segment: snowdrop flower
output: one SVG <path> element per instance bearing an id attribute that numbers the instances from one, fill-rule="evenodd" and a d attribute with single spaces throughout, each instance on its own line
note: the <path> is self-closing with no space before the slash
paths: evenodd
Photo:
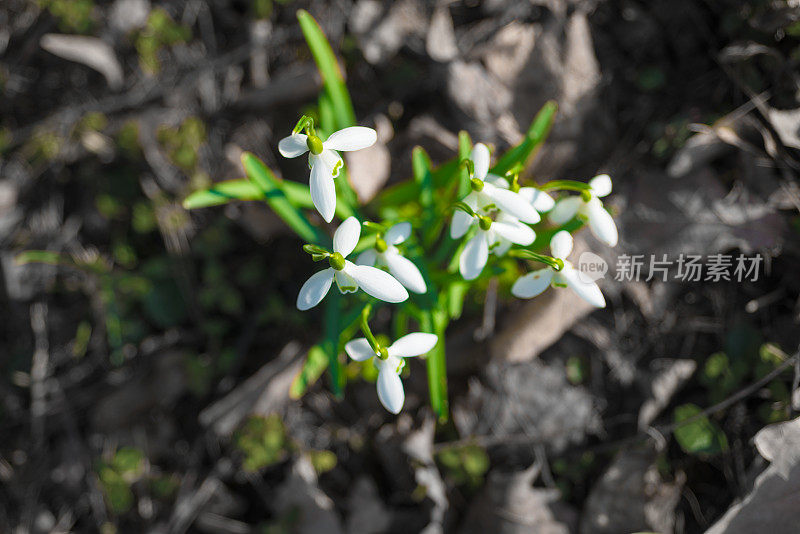
<path id="1" fill-rule="evenodd" d="M 334 215 L 336 204 L 336 196 L 334 179 L 338 174 L 343 165 L 342 157 L 336 151 L 354 151 L 369 147 L 377 141 L 377 132 L 371 128 L 361 127 L 348 127 L 333 133 L 324 142 L 312 133 L 308 135 L 300 133 L 293 133 L 279 142 L 279 151 L 284 157 L 294 158 L 309 152 L 310 181 L 309 181 L 311 197 L 315 207 L 326 222 L 330 222 Z"/>
<path id="2" fill-rule="evenodd" d="M 534 208 L 537 212 L 542 213 L 550 211 L 553 207 L 555 203 L 554 199 L 547 193 L 534 187 L 527 186 L 518 188 L 518 194 L 527 200 Z M 511 189 L 510 185 L 506 178 L 501 177 L 489 174 L 485 181 L 504 189 Z"/>
<path id="3" fill-rule="evenodd" d="M 462 211 L 457 211 L 468 216 L 468 221 L 462 233 L 454 235 L 454 227 L 451 227 L 451 236 L 455 239 L 459 238 L 474 224 L 478 224 L 478 231 L 467 243 L 463 250 L 459 259 L 459 270 L 464 280 L 472 280 L 478 277 L 487 263 L 490 250 L 499 256 L 504 254 L 512 244 L 529 245 L 535 240 L 535 233 L 530 227 L 522 223 L 514 217 L 501 213 L 494 222 L 489 216 L 476 214 L 472 216 Z"/>
<path id="4" fill-rule="evenodd" d="M 311 276 L 301 288 L 296 301 L 297 309 L 304 311 L 314 307 L 323 299 L 328 292 L 334 279 L 341 293 L 356 292 L 360 287 L 369 295 L 381 300 L 392 303 L 402 302 L 408 298 L 408 292 L 397 280 L 388 273 L 374 267 L 356 265 L 345 259 L 354 249 L 359 239 L 361 225 L 355 217 L 349 217 L 336 230 L 333 240 L 333 253 L 325 252 L 320 259 L 327 259 L 330 267 Z"/>
<path id="5" fill-rule="evenodd" d="M 618 230 L 611 215 L 606 211 L 600 198 L 608 195 L 612 189 L 612 183 L 610 177 L 606 174 L 596 176 L 589 181 L 590 188 L 579 196 L 572 196 L 559 200 L 548 216 L 552 224 L 561 225 L 572 219 L 576 214 L 587 222 L 592 233 L 601 241 L 612 247 L 618 243 Z"/>
<path id="6" fill-rule="evenodd" d="M 405 365 L 404 358 L 419 356 L 432 350 L 438 341 L 438 337 L 434 334 L 417 332 L 405 335 L 397 340 L 387 348 L 379 347 L 378 353 L 374 350 L 366 338 L 359 338 L 349 341 L 345 346 L 345 351 L 354 361 L 365 361 L 371 359 L 378 370 L 377 389 L 378 397 L 382 405 L 391 413 L 398 414 L 401 410 L 404 403 L 404 389 L 399 375 Z"/>
<path id="7" fill-rule="evenodd" d="M 595 282 L 587 282 L 580 278 L 578 272 L 566 258 L 573 249 L 573 237 L 566 231 L 558 231 L 551 240 L 550 246 L 553 257 L 563 260 L 563 267 L 559 272 L 549 266 L 539 270 L 533 271 L 519 278 L 512 287 L 511 291 L 513 295 L 522 298 L 531 298 L 540 294 L 550 285 L 570 288 L 591 305 L 600 308 L 605 307 L 605 300 L 600 289 Z"/>
<path id="8" fill-rule="evenodd" d="M 474 169 L 473 178 L 471 182 L 472 190 L 463 200 L 473 211 L 477 212 L 491 206 L 526 223 L 536 223 L 540 221 L 541 217 L 529 200 L 518 194 L 490 182 L 498 178 L 488 174 L 490 162 L 490 156 L 488 148 L 483 143 L 478 143 L 473 147 L 472 158 Z M 451 225 L 451 236 L 463 236 L 472 221 L 470 214 L 460 211 L 455 211 Z"/>
<path id="9" fill-rule="evenodd" d="M 427 291 L 426 284 L 419 270 L 414 263 L 402 256 L 395 245 L 402 243 L 411 235 L 411 224 L 407 222 L 402 222 L 391 227 L 383 236 L 378 235 L 375 247 L 361 253 L 356 260 L 357 265 L 377 266 L 387 267 L 389 271 L 401 284 L 414 293 L 423 294 Z"/>

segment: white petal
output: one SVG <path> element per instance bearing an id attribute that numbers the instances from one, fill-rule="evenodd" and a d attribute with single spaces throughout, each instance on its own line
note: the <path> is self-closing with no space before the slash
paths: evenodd
<path id="1" fill-rule="evenodd" d="M 474 177 L 478 179 L 482 180 L 487 176 L 490 164 L 490 153 L 488 147 L 482 143 L 478 143 L 473 147 L 471 159 L 472 159 L 474 166 Z"/>
<path id="2" fill-rule="evenodd" d="M 354 293 L 359 289 L 359 285 L 355 279 L 348 273 L 343 270 L 335 271 L 335 280 L 338 287 L 341 293 L 346 294 L 350 293 Z"/>
<path id="3" fill-rule="evenodd" d="M 551 238 L 550 247 L 552 255 L 556 258 L 565 259 L 571 253 L 573 246 L 573 239 L 570 233 L 562 230 L 558 232 Z"/>
<path id="4" fill-rule="evenodd" d="M 282 156 L 289 158 L 294 158 L 306 153 L 309 149 L 307 145 L 307 136 L 303 134 L 297 133 L 298 134 L 293 134 L 280 140 L 279 145 L 279 151 Z"/>
<path id="5" fill-rule="evenodd" d="M 589 227 L 593 234 L 601 241 L 612 247 L 616 245 L 618 241 L 618 231 L 615 223 L 612 217 L 605 209 L 599 199 L 593 198 L 587 205 L 586 210 Z"/>
<path id="6" fill-rule="evenodd" d="M 488 246 L 485 232 L 479 231 L 466 245 L 463 250 L 459 259 L 459 271 L 465 280 L 471 280 L 477 278 L 486 264 L 488 259 Z"/>
<path id="7" fill-rule="evenodd" d="M 397 415 L 401 410 L 404 403 L 404 392 L 402 382 L 396 371 L 392 369 L 386 363 L 382 362 L 377 381 L 377 389 L 378 397 L 382 405 L 390 412 Z"/>
<path id="8" fill-rule="evenodd" d="M 323 149 L 322 153 L 318 156 L 325 162 L 326 165 L 331 171 L 332 176 L 337 177 L 344 165 L 344 163 L 340 155 L 336 152 L 332 150 Z"/>
<path id="9" fill-rule="evenodd" d="M 505 189 L 510 189 L 510 184 L 507 179 L 492 174 L 488 174 L 484 180 L 484 181 L 492 184 L 496 186 Z"/>
<path id="10" fill-rule="evenodd" d="M 491 249 L 491 253 L 498 257 L 504 256 L 508 251 L 512 245 L 510 241 L 501 238 L 497 240 L 497 245 Z"/>
<path id="11" fill-rule="evenodd" d="M 310 160 L 312 165 L 309 185 L 311 197 L 315 207 L 326 222 L 330 222 L 333 218 L 336 205 L 336 196 L 334 179 L 329 169 L 322 158 L 312 155 Z"/>
<path id="12" fill-rule="evenodd" d="M 384 254 L 384 258 L 391 274 L 404 286 L 411 291 L 420 294 L 426 293 L 427 289 L 424 279 L 416 265 L 408 259 L 395 252 L 388 251 Z"/>
<path id="13" fill-rule="evenodd" d="M 344 221 L 337 229 L 333 238 L 333 250 L 346 257 L 351 253 L 357 244 L 360 236 L 361 225 L 355 216 L 351 216 Z"/>
<path id="14" fill-rule="evenodd" d="M 577 272 L 572 266 L 567 264 L 559 273 L 560 276 L 572 290 L 591 305 L 600 308 L 604 308 L 606 303 L 601 290 L 595 282 L 585 282 L 579 277 Z"/>
<path id="15" fill-rule="evenodd" d="M 374 266 L 376 262 L 377 257 L 377 253 L 375 249 L 370 248 L 362 252 L 356 259 L 355 263 L 358 265 Z"/>
<path id="16" fill-rule="evenodd" d="M 385 234 L 384 238 L 387 243 L 391 245 L 396 245 L 402 243 L 410 236 L 412 228 L 410 222 L 401 222 L 391 227 Z"/>
<path id="17" fill-rule="evenodd" d="M 375 130 L 365 127 L 348 127 L 331 134 L 323 144 L 324 148 L 329 149 L 343 151 L 353 151 L 366 148 L 374 144 L 377 139 L 377 134 Z"/>
<path id="18" fill-rule="evenodd" d="M 454 211 L 450 229 L 450 235 L 452 239 L 459 239 L 467 232 L 469 228 L 475 221 L 474 217 L 459 209 Z M 474 192 L 470 192 L 462 201 L 468 205 L 473 211 L 477 210 L 478 198 Z"/>
<path id="19" fill-rule="evenodd" d="M 355 361 L 365 361 L 375 356 L 375 353 L 366 338 L 357 338 L 348 342 L 345 346 L 346 353 Z"/>
<path id="20" fill-rule="evenodd" d="M 528 226 L 520 222 L 502 221 L 498 221 L 492 222 L 491 229 L 498 235 L 513 243 L 524 245 L 530 245 L 535 239 L 535 232 Z"/>
<path id="21" fill-rule="evenodd" d="M 438 336 L 430 333 L 416 332 L 404 336 L 395 341 L 387 350 L 390 356 L 405 357 L 410 357 L 422 355 L 432 350 L 438 341 Z"/>
<path id="22" fill-rule="evenodd" d="M 558 200 L 548 216 L 551 222 L 556 225 L 562 225 L 571 220 L 576 214 L 583 202 L 580 196 L 571 196 Z"/>
<path id="23" fill-rule="evenodd" d="M 392 276 L 386 272 L 374 267 L 355 265 L 348 261 L 345 266 L 345 271 L 356 280 L 359 286 L 368 294 L 376 298 L 387 302 L 394 303 L 405 301 L 408 297 L 408 291 Z"/>
<path id="24" fill-rule="evenodd" d="M 527 299 L 532 298 L 542 293 L 550 284 L 554 274 L 553 269 L 547 267 L 545 268 L 530 272 L 518 279 L 514 284 L 511 289 L 512 294 L 517 297 Z"/>
<path id="25" fill-rule="evenodd" d="M 552 197 L 543 191 L 532 187 L 522 187 L 519 192 L 522 196 L 528 200 L 538 212 L 543 213 L 551 210 L 555 203 Z"/>
<path id="26" fill-rule="evenodd" d="M 538 223 L 541 219 L 539 214 L 533 207 L 530 202 L 520 195 L 509 190 L 503 189 L 484 182 L 484 188 L 482 193 L 492 199 L 499 209 L 508 213 L 527 223 Z"/>
<path id="27" fill-rule="evenodd" d="M 328 268 L 314 274 L 302 286 L 298 295 L 296 305 L 299 310 L 304 311 L 314 307 L 322 300 L 329 291 L 334 275 L 334 269 Z"/>
<path id="28" fill-rule="evenodd" d="M 604 197 L 611 193 L 612 189 L 612 182 L 610 177 L 607 173 L 593 177 L 589 182 L 593 195 L 599 197 Z"/>

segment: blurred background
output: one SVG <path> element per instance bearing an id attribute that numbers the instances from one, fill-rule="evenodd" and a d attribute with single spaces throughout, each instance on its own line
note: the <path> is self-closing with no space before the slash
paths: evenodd
<path id="1" fill-rule="evenodd" d="M 800 423 L 797 418 L 800 209 L 800 4 L 795 0 L 521 0 L 454 1 L 134 0 L 4 0 L 0 13 L 0 532 L 205 533 L 628 533 L 632 532 L 795 533 L 800 522 Z M 600 252 L 614 271 L 619 255 L 761 254 L 764 260 L 758 280 L 706 282 L 648 280 L 620 281 L 609 275 L 600 284 L 610 305 L 595 312 L 568 291 L 551 290 L 533 301 L 514 300 L 503 278 L 469 296 L 463 318 L 448 330 L 451 420 L 437 425 L 429 410 L 424 365 L 412 362 L 404 411 L 393 417 L 378 404 L 371 375 L 351 365 L 344 399 L 332 397 L 325 374 L 304 364 L 322 323 L 320 311 L 298 312 L 294 304 L 299 287 L 315 269 L 295 237 L 262 203 L 246 202 L 189 212 L 180 207 L 185 195 L 219 180 L 242 177 L 239 155 L 250 150 L 287 179 L 306 180 L 305 162 L 279 158 L 276 144 L 313 105 L 321 82 L 297 23 L 296 10 L 303 8 L 316 17 L 343 63 L 359 122 L 379 131 L 375 147 L 347 155 L 351 178 L 362 202 L 411 174 L 411 149 L 420 144 L 438 164 L 455 155 L 459 129 L 502 151 L 520 141 L 535 113 L 551 98 L 560 106 L 552 135 L 524 176 L 535 181 L 612 174 L 615 191 L 607 200 L 620 226 L 621 245 L 608 251 L 583 231 L 575 246 Z"/>

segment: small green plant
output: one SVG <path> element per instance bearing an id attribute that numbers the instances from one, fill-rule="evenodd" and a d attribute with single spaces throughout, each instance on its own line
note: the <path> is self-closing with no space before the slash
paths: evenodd
<path id="1" fill-rule="evenodd" d="M 454 484 L 474 489 L 480 487 L 483 483 L 483 478 L 490 466 L 490 460 L 485 450 L 477 445 L 471 444 L 463 446 L 448 448 L 437 453 L 436 459 L 443 468 L 447 476 Z"/>
<path id="2" fill-rule="evenodd" d="M 198 153 L 201 146 L 206 140 L 206 129 L 204 123 L 198 117 L 188 117 L 178 128 L 163 127 L 158 130 L 158 140 L 166 150 L 173 163 L 189 174 L 193 173 L 197 165 Z"/>
<path id="3" fill-rule="evenodd" d="M 146 25 L 139 33 L 135 41 L 135 46 L 139 55 L 139 59 L 142 70 L 150 74 L 157 74 L 160 70 L 160 62 L 158 56 L 161 50 L 165 47 L 188 41 L 192 36 L 190 28 L 176 23 L 163 8 L 155 8 L 150 13 Z"/>
<path id="4" fill-rule="evenodd" d="M 675 424 L 678 425 L 674 433 L 676 440 L 684 451 L 690 454 L 711 455 L 726 451 L 728 447 L 727 438 L 720 428 L 706 416 L 702 414 L 702 410 L 694 404 L 685 404 L 675 408 L 673 415 Z"/>
<path id="5" fill-rule="evenodd" d="M 382 192 L 370 205 L 361 205 L 348 181 L 347 168 L 340 153 L 365 149 L 377 142 L 377 131 L 357 125 L 350 95 L 332 49 L 316 21 L 302 9 L 297 19 L 324 83 L 315 109 L 303 114 L 289 134 L 278 142 L 278 151 L 286 158 L 308 157 L 308 184 L 280 180 L 268 166 L 249 152 L 241 157 L 246 178 L 222 182 L 191 194 L 184 201 L 185 208 L 199 208 L 239 200 L 262 200 L 306 243 L 303 248 L 322 267 L 301 288 L 295 305 L 302 311 L 324 305 L 321 341 L 310 350 L 306 365 L 291 387 L 292 396 L 299 396 L 320 373 L 322 353 L 326 355 L 334 394 L 341 396 L 347 375 L 340 354 L 376 367 L 378 400 L 392 413 L 398 413 L 405 402 L 401 374 L 407 357 L 422 357 L 427 369 L 431 407 L 441 421 L 448 419 L 445 334 L 449 324 L 459 317 L 470 293 L 483 292 L 493 277 L 511 286 L 502 289 L 520 298 L 533 298 L 550 287 L 568 287 L 595 307 L 605 307 L 605 299 L 595 281 L 585 279 L 568 259 L 573 243 L 571 234 L 586 224 L 599 240 L 612 247 L 618 242 L 617 228 L 601 199 L 612 191 L 612 178 L 602 173 L 589 181 L 555 180 L 542 185 L 520 183 L 528 161 L 542 145 L 554 121 L 557 105 L 549 101 L 534 119 L 521 143 L 494 158 L 488 145 L 473 142 L 467 132 L 459 133 L 459 148 L 453 159 L 435 169 L 423 148 L 416 147 L 411 154 L 413 177 Z M 390 308 L 394 344 L 380 340 L 369 328 L 370 311 Z M 305 213 L 313 208 L 326 224 L 341 219 L 331 238 L 328 228 Z M 194 160 L 180 156 L 175 144 L 172 157 L 188 167 Z M 541 266 L 520 277 L 520 270 L 529 261 Z M 568 193 L 556 201 L 547 193 L 557 191 Z M 352 339 L 360 328 L 364 338 Z"/>
<path id="6" fill-rule="evenodd" d="M 100 482 L 109 507 L 116 514 L 126 513 L 133 505 L 135 500 L 131 485 L 142 476 L 143 469 L 144 455 L 139 449 L 125 447 L 118 450 L 108 462 L 100 462 L 97 469 Z"/>
<path id="7" fill-rule="evenodd" d="M 234 438 L 235 445 L 243 454 L 242 464 L 245 470 L 254 471 L 267 467 L 283 460 L 289 455 L 292 445 L 281 418 L 274 414 L 268 417 L 251 417 L 237 433 Z"/>
<path id="8" fill-rule="evenodd" d="M 40 0 L 40 5 L 48 10 L 52 16 L 57 19 L 59 29 L 64 32 L 71 33 L 86 34 L 90 32 L 93 26 L 92 14 L 94 9 L 94 4 L 93 0 Z"/>

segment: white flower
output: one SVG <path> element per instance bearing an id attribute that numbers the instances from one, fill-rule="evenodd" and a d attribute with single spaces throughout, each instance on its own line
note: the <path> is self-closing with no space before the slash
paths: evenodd
<path id="1" fill-rule="evenodd" d="M 518 194 L 530 202 L 536 211 L 540 213 L 545 213 L 552 209 L 555 203 L 554 199 L 550 195 L 543 191 L 534 187 L 527 186 L 518 188 Z M 500 177 L 495 175 L 489 174 L 485 181 L 504 189 L 510 189 L 510 185 L 506 178 Z"/>
<path id="2" fill-rule="evenodd" d="M 434 334 L 417 332 L 406 335 L 395 341 L 392 345 L 385 349 L 384 358 L 373 350 L 366 338 L 359 338 L 349 341 L 345 346 L 345 351 L 354 361 L 365 361 L 371 358 L 378 371 L 377 388 L 378 397 L 382 405 L 391 413 L 398 414 L 401 410 L 404 403 L 404 389 L 399 375 L 404 365 L 404 358 L 422 355 L 432 350 L 438 341 L 438 337 Z"/>
<path id="3" fill-rule="evenodd" d="M 585 200 L 582 196 L 572 196 L 559 200 L 548 216 L 553 224 L 562 225 L 572 219 L 576 214 L 587 222 L 592 233 L 601 241 L 612 247 L 618 243 L 618 230 L 611 215 L 606 211 L 600 198 L 608 195 L 612 189 L 612 183 L 610 177 L 606 174 L 596 176 L 589 181 L 589 200 Z"/>
<path id="4" fill-rule="evenodd" d="M 410 291 L 423 295 L 427 290 L 424 279 L 416 265 L 406 258 L 402 256 L 395 245 L 402 243 L 411 235 L 411 224 L 407 222 L 402 222 L 391 227 L 385 234 L 376 241 L 376 247 L 364 251 L 356 258 L 356 265 L 362 265 L 387 267 L 390 273 L 403 285 Z"/>
<path id="5" fill-rule="evenodd" d="M 454 226 L 451 226 L 451 236 L 455 239 L 459 238 L 474 224 L 478 224 L 478 231 L 466 244 L 459 259 L 459 270 L 464 280 L 472 280 L 478 277 L 487 263 L 490 250 L 498 256 L 504 255 L 512 243 L 523 245 L 530 245 L 535 239 L 535 232 L 528 226 L 522 223 L 514 217 L 501 213 L 495 221 L 484 215 L 471 216 L 463 212 L 459 211 L 468 217 L 466 226 L 460 235 L 454 235 Z"/>
<path id="6" fill-rule="evenodd" d="M 377 134 L 375 130 L 365 127 L 348 127 L 333 133 L 323 143 L 317 136 L 295 133 L 282 139 L 279 143 L 279 151 L 284 157 L 293 158 L 300 156 L 310 151 L 309 158 L 309 166 L 311 170 L 309 183 L 311 196 L 314 205 L 325 221 L 330 222 L 334 215 L 336 204 L 335 179 L 344 163 L 337 151 L 354 151 L 369 147 L 377 141 Z"/>
<path id="7" fill-rule="evenodd" d="M 305 311 L 315 306 L 327 295 L 334 278 L 341 293 L 356 292 L 360 287 L 369 295 L 381 300 L 392 303 L 402 302 L 408 298 L 408 291 L 389 273 L 373 267 L 356 265 L 345 259 L 354 249 L 359 239 L 361 225 L 355 217 L 349 217 L 336 230 L 333 241 L 333 253 L 328 256 L 330 267 L 311 276 L 301 288 L 296 303 L 298 310 Z"/>
<path id="8" fill-rule="evenodd" d="M 539 270 L 531 272 L 519 278 L 512 287 L 511 291 L 513 295 L 522 298 L 531 298 L 540 294 L 550 285 L 556 286 L 569 287 L 590 304 L 599 308 L 605 307 L 605 300 L 597 284 L 593 282 L 587 282 L 580 278 L 578 272 L 566 258 L 572 250 L 573 244 L 572 236 L 566 231 L 558 231 L 551 240 L 550 246 L 553 257 L 563 260 L 563 267 L 561 271 L 557 271 L 549 266 Z"/>
<path id="9" fill-rule="evenodd" d="M 541 217 L 529 200 L 517 193 L 513 192 L 506 188 L 490 183 L 500 178 L 489 174 L 490 156 L 488 148 L 483 143 L 478 143 L 473 147 L 472 158 L 474 169 L 474 175 L 473 190 L 462 200 L 476 212 L 483 211 L 489 206 L 493 205 L 500 211 L 516 218 L 525 223 L 536 223 L 540 221 Z M 471 215 L 459 210 L 454 213 L 451 225 L 451 235 L 455 238 L 463 236 L 470 224 Z"/>

